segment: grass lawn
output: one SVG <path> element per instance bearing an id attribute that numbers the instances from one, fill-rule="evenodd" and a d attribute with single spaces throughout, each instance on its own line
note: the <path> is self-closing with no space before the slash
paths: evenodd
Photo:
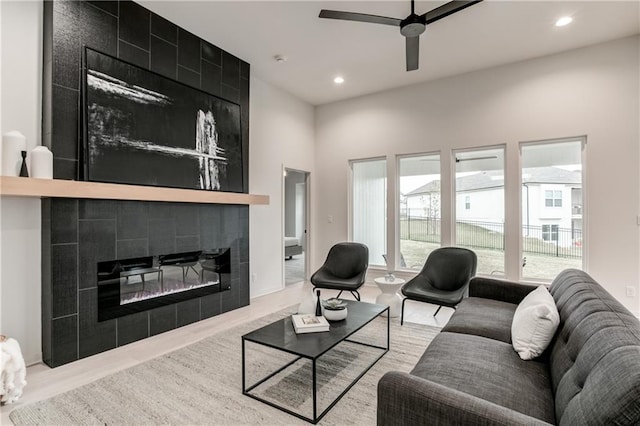
<path id="1" fill-rule="evenodd" d="M 523 278 L 527 279 L 552 280 L 561 271 L 568 268 L 581 268 L 581 259 L 567 258 L 528 253 L 525 252 L 527 263 L 523 271 Z M 400 240 L 400 247 L 408 268 L 420 270 L 424 264 L 429 253 L 440 245 L 436 243 L 430 243 L 406 240 Z M 475 248 L 471 248 L 476 254 L 478 258 L 478 265 L 477 274 L 492 275 L 499 277 L 504 276 L 504 252 L 499 250 Z"/>
<path id="2" fill-rule="evenodd" d="M 474 247 L 500 251 L 504 249 L 504 229 L 502 223 L 479 222 L 474 223 L 456 222 L 457 244 L 463 247 Z M 529 231 L 531 236 L 523 236 L 523 251 L 529 256 L 555 257 L 559 256 L 580 258 L 582 254 L 582 248 L 572 245 L 570 230 L 562 228 L 559 232 L 560 245 L 555 241 L 543 241 L 541 230 L 533 227 Z M 440 242 L 440 221 L 415 218 L 411 218 L 411 221 L 401 220 L 400 225 L 400 231 L 401 239 L 422 242 Z M 565 241 L 567 246 L 561 245 Z"/>

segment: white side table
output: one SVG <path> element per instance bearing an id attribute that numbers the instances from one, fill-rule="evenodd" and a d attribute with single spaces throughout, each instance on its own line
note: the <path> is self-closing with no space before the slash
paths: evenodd
<path id="1" fill-rule="evenodd" d="M 385 277 L 381 277 L 374 280 L 382 292 L 376 299 L 377 304 L 389 305 L 389 316 L 393 318 L 401 316 L 400 315 L 402 300 L 401 296 L 397 292 L 405 282 L 405 279 L 396 278 L 392 281 L 388 281 Z"/>

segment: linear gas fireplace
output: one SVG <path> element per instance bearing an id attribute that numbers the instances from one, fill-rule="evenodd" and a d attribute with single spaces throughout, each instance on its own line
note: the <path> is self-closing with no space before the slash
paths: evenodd
<path id="1" fill-rule="evenodd" d="M 97 267 L 98 301 L 98 321 L 103 321 L 214 293 L 231 290 L 230 248 L 221 248 L 212 250 L 203 250 L 98 262 Z"/>

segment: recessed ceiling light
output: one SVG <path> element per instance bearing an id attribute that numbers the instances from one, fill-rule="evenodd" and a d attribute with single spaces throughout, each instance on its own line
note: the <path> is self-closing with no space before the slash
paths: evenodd
<path id="1" fill-rule="evenodd" d="M 569 24 L 573 21 L 573 18 L 568 16 L 567 16 L 559 18 L 556 22 L 555 25 L 555 26 L 560 27 L 565 26 Z"/>
<path id="2" fill-rule="evenodd" d="M 286 56 L 278 54 L 273 57 L 276 62 L 278 63 L 282 63 L 286 62 L 288 58 Z"/>
<path id="3" fill-rule="evenodd" d="M 333 81 L 335 82 L 333 83 L 340 84 L 344 83 L 344 78 L 340 76 L 336 76 L 338 77 L 335 77 Z"/>

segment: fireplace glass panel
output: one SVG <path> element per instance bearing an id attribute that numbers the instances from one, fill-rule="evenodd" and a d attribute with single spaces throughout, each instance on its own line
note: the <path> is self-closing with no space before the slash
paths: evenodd
<path id="1" fill-rule="evenodd" d="M 107 261 L 98 263 L 98 316 L 101 321 L 189 299 L 230 289 L 230 248 L 210 250 L 203 250 Z"/>

